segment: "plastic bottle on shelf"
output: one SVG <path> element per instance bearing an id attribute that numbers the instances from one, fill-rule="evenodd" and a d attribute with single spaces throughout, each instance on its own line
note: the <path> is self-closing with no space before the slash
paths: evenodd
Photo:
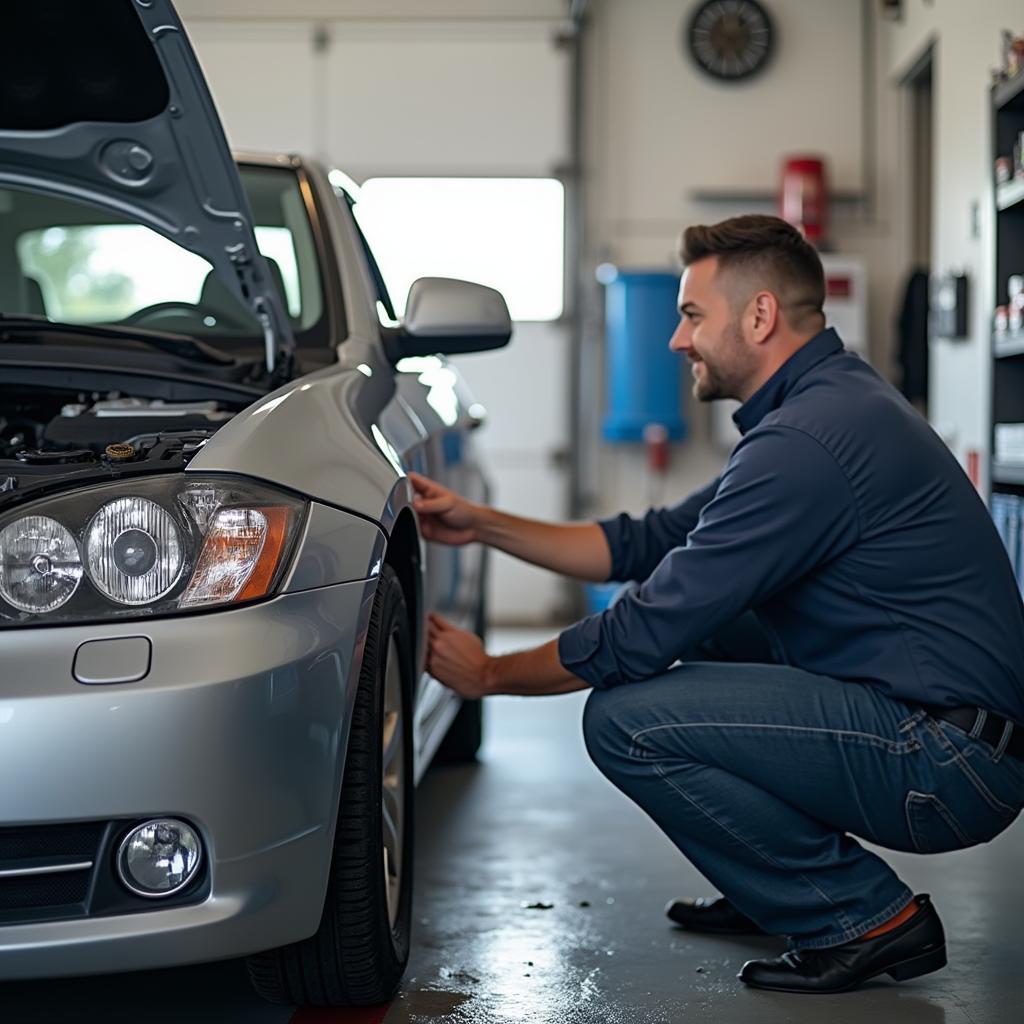
<path id="1" fill-rule="evenodd" d="M 1015 333 L 1020 332 L 1024 326 L 1024 275 L 1015 274 L 1009 277 L 1007 284 L 1009 297 L 1009 303 L 1007 313 L 1007 326 L 1010 332 Z"/>

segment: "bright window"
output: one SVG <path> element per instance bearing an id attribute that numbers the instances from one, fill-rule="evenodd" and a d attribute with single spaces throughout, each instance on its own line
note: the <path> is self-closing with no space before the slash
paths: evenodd
<path id="1" fill-rule="evenodd" d="M 354 211 L 378 263 L 398 315 L 402 315 L 409 286 L 419 277 L 433 276 L 465 279 L 494 287 L 503 293 L 514 321 L 551 321 L 563 313 L 564 231 L 564 188 L 558 180 L 511 178 L 371 178 L 362 187 Z"/>

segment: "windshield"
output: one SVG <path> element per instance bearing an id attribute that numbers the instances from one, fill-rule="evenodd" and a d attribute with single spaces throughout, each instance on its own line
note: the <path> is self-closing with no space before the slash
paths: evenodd
<path id="1" fill-rule="evenodd" d="M 9 316 L 31 315 L 74 324 L 116 324 L 189 334 L 221 347 L 237 348 L 262 343 L 262 331 L 252 315 L 238 302 L 207 261 L 155 231 L 94 206 L 27 191 L 0 188 L 0 260 L 10 270 L 0 275 L 0 311 Z M 285 169 L 250 166 L 239 169 L 253 212 L 257 245 L 268 261 L 299 343 L 319 325 L 323 314 L 323 300 L 313 236 L 295 173 Z"/>

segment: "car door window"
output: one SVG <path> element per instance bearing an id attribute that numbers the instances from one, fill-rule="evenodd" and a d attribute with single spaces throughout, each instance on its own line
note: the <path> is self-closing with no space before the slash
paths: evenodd
<path id="1" fill-rule="evenodd" d="M 374 283 L 376 300 L 383 308 L 384 313 L 392 322 L 397 320 L 395 308 L 377 261 L 359 224 L 354 212 L 356 204 L 352 197 L 345 189 L 336 187 L 335 192 L 341 202 L 344 202 L 352 213 L 352 221 L 359 239 Z"/>

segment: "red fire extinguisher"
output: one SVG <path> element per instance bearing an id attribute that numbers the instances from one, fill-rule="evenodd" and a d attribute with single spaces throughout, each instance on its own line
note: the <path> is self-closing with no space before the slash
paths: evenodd
<path id="1" fill-rule="evenodd" d="M 823 159 L 814 157 L 791 157 L 784 162 L 780 202 L 780 216 L 800 230 L 810 243 L 820 247 L 824 244 L 827 232 L 828 210 L 828 196 L 825 163 Z"/>

